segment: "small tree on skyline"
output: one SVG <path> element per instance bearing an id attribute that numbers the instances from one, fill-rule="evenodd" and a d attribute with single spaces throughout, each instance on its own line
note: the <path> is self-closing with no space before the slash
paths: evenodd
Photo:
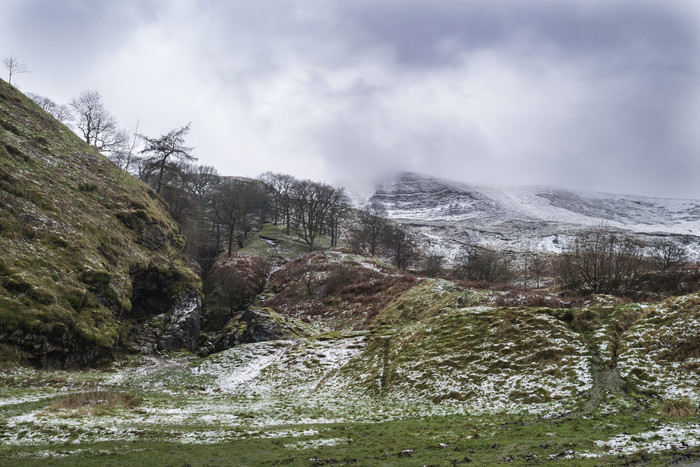
<path id="1" fill-rule="evenodd" d="M 8 84 L 12 84 L 12 79 L 13 75 L 25 73 L 29 73 L 30 71 L 26 65 L 19 62 L 16 57 L 10 55 L 2 59 L 2 63 L 8 71 Z"/>
<path id="2" fill-rule="evenodd" d="M 76 125 L 86 142 L 101 152 L 110 152 L 116 150 L 128 141 L 129 137 L 127 132 L 119 128 L 116 119 L 105 107 L 99 92 L 94 90 L 85 90 L 78 97 L 71 100 L 68 105 L 75 111 L 76 121 Z"/>

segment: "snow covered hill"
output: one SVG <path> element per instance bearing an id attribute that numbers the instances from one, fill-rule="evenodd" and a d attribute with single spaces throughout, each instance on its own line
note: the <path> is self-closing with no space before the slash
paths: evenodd
<path id="1" fill-rule="evenodd" d="M 633 234 L 647 241 L 663 238 L 670 238 L 686 247 L 693 257 L 700 257 L 698 242 L 700 234 L 700 200 L 682 200 L 588 192 L 577 192 L 548 187 L 510 187 L 476 186 L 414 173 L 400 172 L 377 182 L 371 190 L 365 185 L 348 183 L 344 184 L 354 203 L 359 207 L 370 201 L 377 201 L 385 207 L 391 219 L 410 226 L 418 231 L 430 250 L 452 259 L 465 246 L 475 245 L 490 248 L 507 249 L 515 252 L 528 251 L 558 252 L 577 230 L 601 225 Z"/>

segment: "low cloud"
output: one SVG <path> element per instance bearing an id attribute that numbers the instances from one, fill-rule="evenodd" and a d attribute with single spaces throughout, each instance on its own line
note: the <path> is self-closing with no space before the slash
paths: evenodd
<path id="1" fill-rule="evenodd" d="M 271 0 L 248 2 L 134 1 L 8 1 L 0 25 L 0 41 L 33 69 L 18 82 L 22 88 L 64 101 L 85 89 L 98 89 L 125 127 L 140 119 L 143 132 L 159 134 L 192 121 L 191 141 L 201 162 L 218 168 L 222 173 L 253 176 L 269 170 L 328 181 L 367 177 L 388 170 L 411 170 L 481 184 L 544 184 L 572 188 L 700 198 L 694 175 L 700 170 L 700 144 L 694 125 L 699 115 L 698 46 L 699 7 L 692 1 L 499 0 L 393 0 L 375 1 Z"/>

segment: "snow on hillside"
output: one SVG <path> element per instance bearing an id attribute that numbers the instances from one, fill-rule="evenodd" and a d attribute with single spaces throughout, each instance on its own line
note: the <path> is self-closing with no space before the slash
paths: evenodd
<path id="1" fill-rule="evenodd" d="M 631 233 L 648 240 L 671 238 L 685 246 L 694 257 L 700 257 L 700 249 L 697 245 L 700 234 L 700 200 L 683 200 L 589 192 L 577 192 L 548 187 L 533 186 L 523 187 L 504 187 L 471 185 L 423 175 L 403 172 L 394 174 L 375 185 L 373 190 L 368 189 L 367 184 L 346 184 L 352 200 L 358 208 L 370 200 L 379 201 L 386 209 L 391 219 L 411 226 L 420 233 L 424 244 L 432 251 L 452 258 L 464 247 L 469 245 L 517 251 L 535 251 L 558 252 L 577 230 L 600 225 Z"/>

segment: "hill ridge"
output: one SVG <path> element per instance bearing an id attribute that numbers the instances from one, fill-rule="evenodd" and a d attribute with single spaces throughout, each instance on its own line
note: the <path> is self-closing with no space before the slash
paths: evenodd
<path id="1" fill-rule="evenodd" d="M 566 190 L 561 188 L 538 186 L 499 187 L 469 184 L 410 172 L 398 172 L 376 183 L 371 190 L 364 187 L 364 199 L 355 196 L 354 201 L 357 206 L 376 201 L 385 208 L 390 219 L 415 227 L 433 249 L 452 258 L 461 247 L 470 245 L 518 251 L 560 252 L 563 244 L 579 230 L 602 225 L 648 239 L 671 238 L 684 246 L 694 258 L 700 257 L 700 250 L 695 245 L 700 237 L 700 200 L 646 197 L 642 196 Z M 346 183 L 349 192 L 357 194 L 351 183 Z"/>

